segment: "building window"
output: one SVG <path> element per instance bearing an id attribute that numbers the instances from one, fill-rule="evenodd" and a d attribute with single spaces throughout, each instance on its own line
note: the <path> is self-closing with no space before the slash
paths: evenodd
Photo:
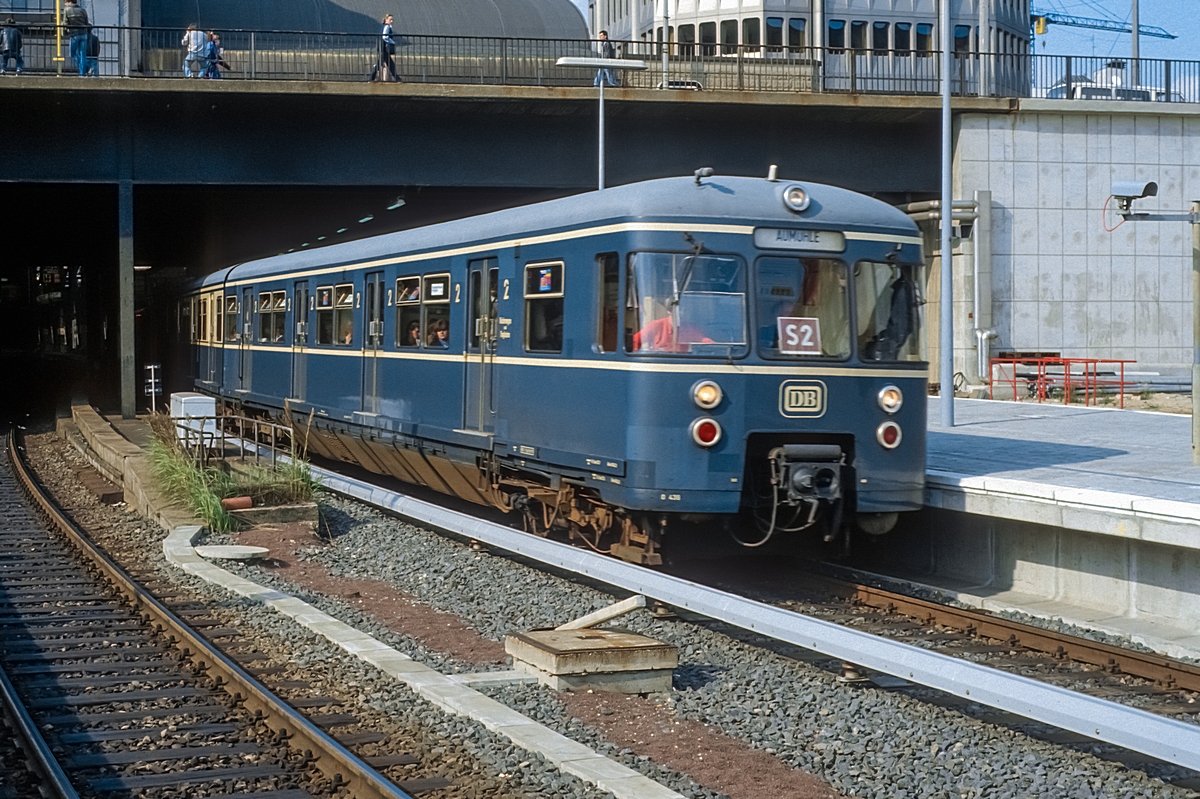
<path id="1" fill-rule="evenodd" d="M 856 54 L 864 54 L 866 50 L 866 37 L 867 23 L 864 21 L 852 21 L 850 32 L 850 45 Z"/>
<path id="2" fill-rule="evenodd" d="M 832 51 L 839 51 L 845 47 L 846 24 L 844 20 L 830 20 L 828 24 L 827 47 Z"/>
<path id="3" fill-rule="evenodd" d="M 970 27 L 965 25 L 957 25 L 954 29 L 954 52 L 959 53 L 970 52 Z"/>
<path id="4" fill-rule="evenodd" d="M 525 300 L 525 349 L 529 352 L 561 353 L 563 337 L 563 262 L 528 264 L 525 268 L 524 294 Z"/>
<path id="5" fill-rule="evenodd" d="M 678 26 L 678 40 L 680 44 L 680 56 L 689 57 L 694 54 L 694 50 L 693 45 L 695 41 L 695 26 L 691 24 Z"/>
<path id="6" fill-rule="evenodd" d="M 929 57 L 932 53 L 932 36 L 933 28 L 932 24 L 926 23 L 920 23 L 916 25 L 916 49 L 921 57 Z"/>
<path id="7" fill-rule="evenodd" d="M 885 22 L 875 21 L 872 27 L 872 50 L 878 54 L 886 54 L 889 49 L 889 23 Z"/>
<path id="8" fill-rule="evenodd" d="M 897 52 L 905 55 L 911 48 L 911 41 L 912 23 L 902 22 L 895 25 L 894 39 L 894 47 Z"/>
<path id="9" fill-rule="evenodd" d="M 798 49 L 806 46 L 806 18 L 789 18 L 788 25 L 788 47 Z"/>
<path id="10" fill-rule="evenodd" d="M 699 39 L 702 46 L 701 51 L 701 55 L 706 56 L 711 56 L 715 55 L 715 50 L 716 36 L 716 22 L 707 22 L 699 24 Z"/>
<path id="11" fill-rule="evenodd" d="M 722 50 L 722 54 L 735 55 L 738 50 L 738 20 L 726 20 L 721 22 L 720 27 Z"/>
<path id="12" fill-rule="evenodd" d="M 749 48 L 756 48 L 761 45 L 760 30 L 760 20 L 756 17 L 743 19 L 742 28 L 742 41 L 743 45 Z"/>
<path id="13" fill-rule="evenodd" d="M 783 25 L 784 21 L 782 17 L 767 17 L 765 21 L 765 42 L 770 51 L 777 52 L 782 49 L 783 41 Z"/>

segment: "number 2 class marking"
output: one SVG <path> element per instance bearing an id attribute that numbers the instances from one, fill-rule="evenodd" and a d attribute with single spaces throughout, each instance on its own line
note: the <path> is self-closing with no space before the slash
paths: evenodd
<path id="1" fill-rule="evenodd" d="M 504 292 L 503 295 L 504 300 L 509 300 L 510 280 L 505 278 L 503 285 Z"/>
<path id="2" fill-rule="evenodd" d="M 457 303 L 460 301 L 460 296 L 461 284 L 455 282 L 455 297 L 454 302 Z"/>

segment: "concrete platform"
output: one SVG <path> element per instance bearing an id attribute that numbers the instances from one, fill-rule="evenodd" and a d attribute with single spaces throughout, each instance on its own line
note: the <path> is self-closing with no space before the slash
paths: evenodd
<path id="1" fill-rule="evenodd" d="M 956 427 L 942 428 L 937 400 L 930 400 L 926 512 L 903 523 L 865 557 L 876 571 L 921 582 L 965 603 L 995 610 L 1015 609 L 1131 638 L 1168 655 L 1200 657 L 1200 468 L 1191 464 L 1190 416 L 1021 402 L 956 400 Z"/>

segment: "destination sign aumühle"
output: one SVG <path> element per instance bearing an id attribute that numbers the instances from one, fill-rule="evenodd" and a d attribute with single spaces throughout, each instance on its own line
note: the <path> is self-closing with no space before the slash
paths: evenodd
<path id="1" fill-rule="evenodd" d="M 778 228 L 759 227 L 754 230 L 755 245 L 761 249 L 787 249 L 828 252 L 842 252 L 845 248 L 845 237 L 842 232 L 810 229 Z"/>

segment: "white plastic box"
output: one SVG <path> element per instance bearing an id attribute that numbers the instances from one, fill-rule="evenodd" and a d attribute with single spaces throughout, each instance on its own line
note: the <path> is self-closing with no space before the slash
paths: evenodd
<path id="1" fill-rule="evenodd" d="M 176 434 L 181 440 L 189 436 L 188 430 L 202 432 L 209 441 L 217 435 L 217 428 L 215 420 L 216 412 L 216 399 L 210 396 L 194 392 L 178 392 L 170 395 L 170 415 L 173 420 L 200 419 L 208 417 L 206 421 L 187 422 L 177 426 Z"/>

